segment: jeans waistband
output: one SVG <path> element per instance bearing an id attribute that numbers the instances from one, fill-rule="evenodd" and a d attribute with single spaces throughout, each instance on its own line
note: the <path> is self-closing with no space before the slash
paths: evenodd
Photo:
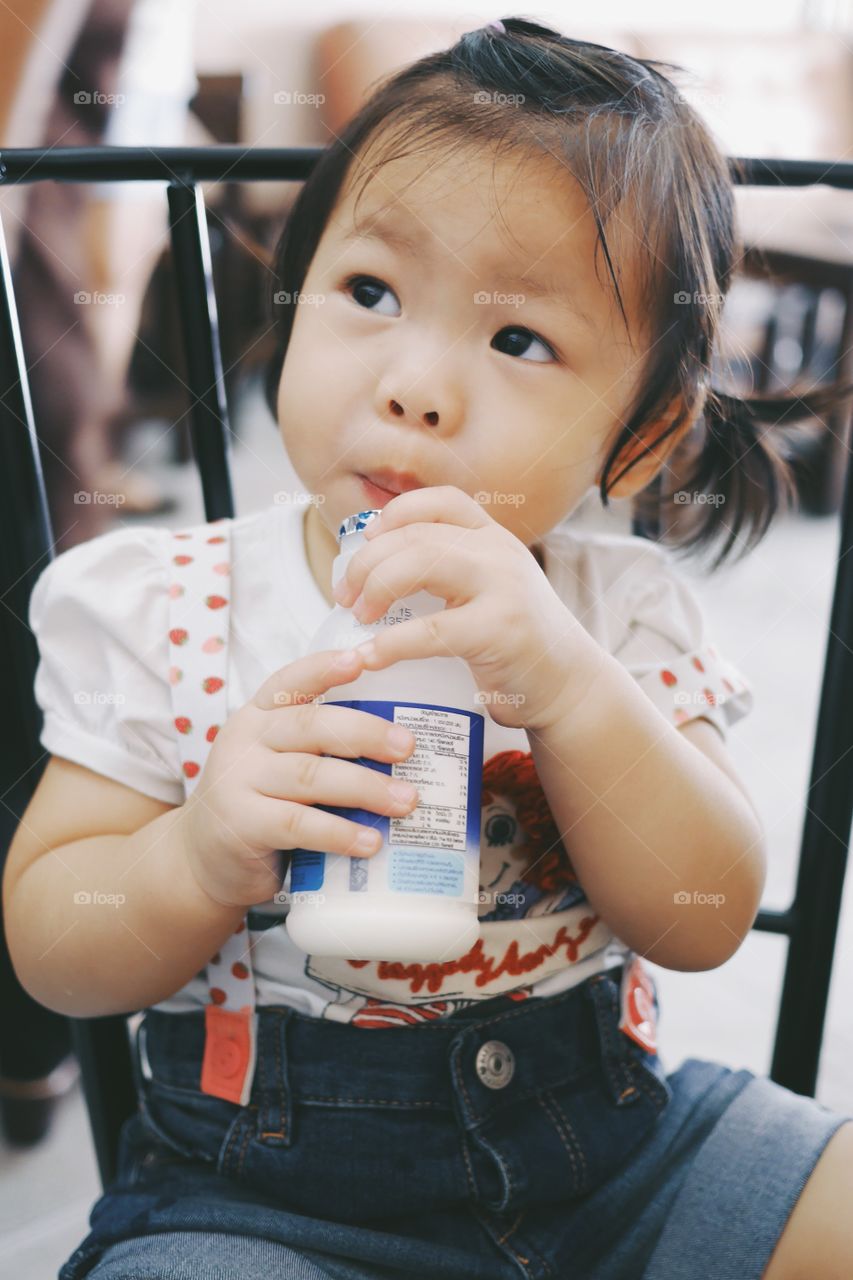
<path id="1" fill-rule="evenodd" d="M 288 1111 L 292 1102 L 320 1105 L 462 1109 L 465 1125 L 477 1125 L 507 1102 L 569 1082 L 605 1060 L 613 1098 L 618 1099 L 632 1081 L 626 1065 L 631 1041 L 617 1030 L 619 985 L 622 967 L 589 978 L 554 997 L 530 997 L 497 1011 L 440 1019 L 408 1027 L 364 1028 L 305 1015 L 287 1006 L 259 1006 L 257 1060 L 251 1100 L 267 1110 L 273 1097 Z M 205 1031 L 204 1010 L 178 1014 L 149 1009 L 139 1029 L 139 1055 L 144 1077 L 178 1090 L 199 1090 Z M 497 1054 L 497 1077 L 483 1064 L 490 1054 Z"/>

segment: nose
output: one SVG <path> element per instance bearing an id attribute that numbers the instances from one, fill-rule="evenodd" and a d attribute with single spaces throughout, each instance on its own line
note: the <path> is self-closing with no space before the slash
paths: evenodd
<path id="1" fill-rule="evenodd" d="M 417 334 L 404 347 L 394 346 L 393 363 L 383 370 L 375 383 L 374 402 L 377 415 L 387 421 L 393 418 L 414 428 L 429 428 L 445 438 L 454 435 L 460 428 L 465 417 L 466 395 L 465 371 L 462 367 L 462 357 L 457 343 L 449 342 L 443 329 L 432 335 Z"/>
<path id="2" fill-rule="evenodd" d="M 421 411 L 411 407 L 407 410 L 398 400 L 391 398 L 389 402 L 389 408 L 392 414 L 399 417 L 411 416 L 416 418 L 420 417 L 429 426 L 439 426 L 439 416 L 438 412 L 434 410 Z"/>

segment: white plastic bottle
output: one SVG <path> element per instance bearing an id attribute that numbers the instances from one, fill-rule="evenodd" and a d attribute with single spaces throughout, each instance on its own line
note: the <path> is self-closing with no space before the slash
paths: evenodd
<path id="1" fill-rule="evenodd" d="M 325 693 L 324 702 L 352 706 L 405 726 L 415 735 L 416 747 L 407 759 L 392 764 L 361 757 L 355 762 L 413 783 L 418 791 L 418 805 L 402 818 L 379 814 L 371 810 L 320 805 L 325 810 L 380 830 L 384 840 L 378 852 L 365 858 L 311 850 L 294 850 L 291 862 L 290 907 L 285 926 L 294 943 L 308 954 L 359 959 L 445 961 L 462 957 L 479 939 L 478 902 L 484 719 L 472 673 L 463 659 L 452 656 L 400 661 L 378 671 L 364 671 L 354 680 Z M 382 618 L 364 625 L 348 609 L 336 604 L 313 638 L 308 650 L 347 649 L 364 642 L 383 628 L 444 609 L 445 601 L 423 590 L 394 602 Z M 368 509 L 345 518 L 339 529 L 339 553 L 333 562 L 332 587 L 343 577 L 349 557 L 364 543 L 363 530 L 381 511 Z"/>

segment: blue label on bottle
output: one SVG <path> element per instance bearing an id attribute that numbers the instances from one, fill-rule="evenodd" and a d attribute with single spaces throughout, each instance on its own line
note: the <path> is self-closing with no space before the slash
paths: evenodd
<path id="1" fill-rule="evenodd" d="M 432 893 L 454 898 L 463 897 L 466 859 L 479 860 L 480 845 L 484 718 L 480 713 L 435 704 L 354 699 L 329 703 L 369 712 L 411 730 L 418 745 L 408 758 L 392 765 L 361 756 L 356 763 L 414 784 L 420 797 L 414 811 L 398 818 L 357 807 L 315 806 L 381 832 L 388 856 L 386 888 L 403 893 Z M 299 850 L 292 857 L 291 887 L 295 891 L 309 891 L 322 886 L 324 853 Z M 349 891 L 363 891 L 369 887 L 369 868 L 374 859 L 351 859 Z"/>
<path id="2" fill-rule="evenodd" d="M 325 854 L 319 851 L 294 851 L 291 862 L 291 892 L 304 892 L 315 891 L 321 888 L 324 879 L 325 863 Z"/>

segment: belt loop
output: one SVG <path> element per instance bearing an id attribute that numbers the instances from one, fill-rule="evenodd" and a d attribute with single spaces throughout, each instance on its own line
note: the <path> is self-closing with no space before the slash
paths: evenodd
<path id="1" fill-rule="evenodd" d="M 619 993 L 615 982 L 608 974 L 600 974 L 589 980 L 586 991 L 594 1010 L 604 1076 L 612 1099 L 617 1106 L 629 1105 L 639 1100 L 640 1094 L 630 1069 L 631 1060 L 628 1050 L 627 1038 L 619 1029 Z"/>
<path id="2" fill-rule="evenodd" d="M 258 1006 L 257 1013 L 259 1024 L 259 1049 L 255 1088 L 258 1104 L 257 1134 L 266 1145 L 290 1147 L 292 1140 L 292 1094 L 288 1070 L 287 1031 L 293 1010 Z"/>

